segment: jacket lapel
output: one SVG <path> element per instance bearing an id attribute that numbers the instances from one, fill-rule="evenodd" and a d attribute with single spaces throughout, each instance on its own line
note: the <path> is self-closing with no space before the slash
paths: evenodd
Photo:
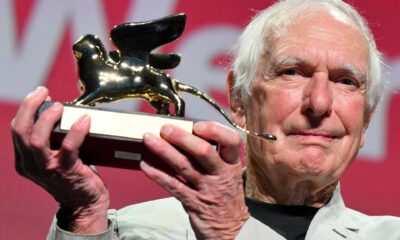
<path id="1" fill-rule="evenodd" d="M 308 240 L 321 239 L 321 237 L 326 240 L 356 240 L 361 239 L 359 232 L 360 226 L 356 225 L 351 219 L 348 214 L 344 212 L 349 210 L 345 206 L 342 198 L 340 192 L 340 188 L 339 183 L 329 203 L 318 211 L 311 223 L 305 239 Z"/>

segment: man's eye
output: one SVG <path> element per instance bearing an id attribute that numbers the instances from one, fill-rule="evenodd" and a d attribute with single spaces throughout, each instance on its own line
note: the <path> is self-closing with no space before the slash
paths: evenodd
<path id="1" fill-rule="evenodd" d="M 355 80 L 347 78 L 343 78 L 338 81 L 338 82 L 345 85 L 352 86 L 357 86 L 357 82 Z"/>
<path id="2" fill-rule="evenodd" d="M 288 75 L 292 76 L 297 75 L 300 73 L 295 69 L 286 69 L 281 73 L 284 75 Z"/>

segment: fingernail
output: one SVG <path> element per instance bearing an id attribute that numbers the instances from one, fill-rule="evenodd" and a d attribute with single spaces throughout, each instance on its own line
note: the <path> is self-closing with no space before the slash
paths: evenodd
<path id="1" fill-rule="evenodd" d="M 49 108 L 53 111 L 59 111 L 62 107 L 64 105 L 60 104 L 62 103 L 56 102 Z"/>
<path id="2" fill-rule="evenodd" d="M 140 164 L 140 168 L 145 171 L 151 169 L 152 167 L 147 163 L 145 161 L 141 161 Z"/>
<path id="3" fill-rule="evenodd" d="M 173 128 L 172 127 L 168 125 L 164 125 L 161 129 L 161 133 L 163 136 L 167 136 L 171 134 L 173 132 Z"/>
<path id="4" fill-rule="evenodd" d="M 88 114 L 85 114 L 81 116 L 77 121 L 79 125 L 87 124 L 89 122 L 90 118 Z"/>
<path id="5" fill-rule="evenodd" d="M 37 87 L 36 89 L 29 93 L 27 97 L 32 97 L 30 96 L 38 94 L 46 90 L 46 88 L 42 86 Z"/>
<path id="6" fill-rule="evenodd" d="M 140 167 L 148 167 L 149 166 L 145 161 L 141 161 L 140 164 L 141 165 L 143 165 Z"/>
<path id="7" fill-rule="evenodd" d="M 44 91 L 46 88 L 42 86 L 38 86 L 34 91 L 35 93 L 39 93 Z"/>
<path id="8" fill-rule="evenodd" d="M 206 123 L 202 122 L 199 122 L 194 125 L 194 130 L 197 131 L 205 131 L 207 126 L 206 127 Z"/>
<path id="9" fill-rule="evenodd" d="M 83 128 L 87 128 L 89 126 L 90 122 L 90 117 L 86 114 L 78 118 L 74 124 L 77 127 L 83 129 Z"/>
<path id="10" fill-rule="evenodd" d="M 156 142 L 156 138 L 153 134 L 149 133 L 145 133 L 143 136 L 143 140 L 148 144 L 154 144 Z"/>

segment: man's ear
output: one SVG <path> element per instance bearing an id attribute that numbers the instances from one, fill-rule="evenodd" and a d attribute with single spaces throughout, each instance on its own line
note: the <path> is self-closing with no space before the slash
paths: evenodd
<path id="1" fill-rule="evenodd" d="M 232 69 L 230 69 L 227 76 L 226 85 L 226 91 L 228 95 L 228 101 L 230 106 L 231 114 L 231 118 L 234 123 L 242 127 L 245 127 L 246 123 L 246 118 L 244 109 L 244 105 L 242 97 L 240 91 L 233 91 L 234 83 L 235 85 L 235 80 L 234 73 Z"/>
<path id="2" fill-rule="evenodd" d="M 365 142 L 366 135 L 367 125 L 363 128 L 361 139 L 360 141 L 360 145 L 359 148 L 362 148 L 364 146 Z"/>

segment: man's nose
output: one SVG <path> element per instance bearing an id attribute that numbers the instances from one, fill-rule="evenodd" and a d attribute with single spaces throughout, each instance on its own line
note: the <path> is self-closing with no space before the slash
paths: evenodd
<path id="1" fill-rule="evenodd" d="M 303 107 L 302 109 L 303 113 L 310 117 L 316 117 L 320 118 L 322 117 L 326 117 L 330 115 L 332 111 L 333 100 L 332 91 L 329 79 L 328 74 L 324 73 L 315 73 L 310 79 L 307 83 L 304 90 L 303 101 Z"/>

